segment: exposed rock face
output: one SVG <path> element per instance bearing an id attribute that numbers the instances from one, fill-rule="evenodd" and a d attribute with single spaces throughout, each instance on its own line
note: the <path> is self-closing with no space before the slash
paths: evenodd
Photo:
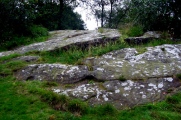
<path id="1" fill-rule="evenodd" d="M 120 109 L 131 107 L 136 105 L 150 102 L 159 101 L 165 98 L 168 93 L 172 93 L 180 89 L 181 84 L 179 80 L 174 76 L 181 73 L 181 44 L 179 45 L 165 45 L 153 47 L 148 47 L 141 53 L 134 48 L 127 48 L 111 52 L 103 55 L 99 57 L 95 57 L 87 58 L 82 61 L 83 65 L 75 65 L 53 64 L 30 64 L 40 59 L 38 56 L 21 56 L 12 60 L 21 60 L 26 62 L 30 62 L 29 65 L 15 73 L 16 78 L 20 80 L 44 80 L 56 82 L 61 83 L 61 85 L 52 89 L 55 92 L 61 94 L 65 94 L 73 98 L 78 98 L 88 102 L 93 105 L 98 104 L 111 103 Z M 34 51 L 48 51 L 58 49 L 68 49 L 73 46 L 76 46 L 83 49 L 89 48 L 91 46 L 95 46 L 109 42 L 113 42 L 117 40 L 120 36 L 119 32 L 116 30 L 105 29 L 103 33 L 99 33 L 97 30 L 91 31 L 78 31 L 72 30 L 58 31 L 54 31 L 50 33 L 54 36 L 49 40 L 45 42 L 32 44 L 24 47 L 19 48 L 13 51 L 4 52 L 0 53 L 0 57 L 3 56 L 15 53 L 23 54 L 27 52 Z M 133 43 L 137 44 L 148 41 L 154 38 L 159 38 L 161 35 L 153 32 L 147 32 L 144 36 L 136 38 L 131 38 L 127 39 L 127 43 Z M 65 88 L 66 84 L 70 84 L 71 88 L 66 87 Z M 120 81 L 124 79 L 126 81 Z"/>
<path id="2" fill-rule="evenodd" d="M 133 106 L 146 103 L 151 102 L 159 101 L 165 98 L 168 93 L 175 91 L 178 86 L 180 86 L 180 85 L 179 81 L 175 80 L 171 77 L 168 77 L 164 78 L 158 78 L 160 79 L 155 78 L 149 79 L 146 81 L 136 81 L 128 80 L 124 82 L 118 81 L 119 80 L 112 81 L 108 81 L 104 83 L 99 83 L 85 84 L 77 86 L 73 88 L 66 89 L 61 87 L 54 88 L 53 91 L 60 94 L 64 94 L 74 98 L 78 98 L 88 102 L 93 105 L 100 104 L 111 103 L 116 107 L 119 109 L 123 109 L 129 107 L 133 107 Z"/>
<path id="3" fill-rule="evenodd" d="M 118 30 L 112 29 L 105 29 L 103 33 L 99 33 L 98 30 L 92 30 L 88 31 L 82 30 L 63 30 L 50 32 L 51 35 L 52 33 L 52 36 L 48 41 L 44 42 L 37 43 L 22 47 L 12 51 L 2 52 L 0 53 L 0 57 L 3 56 L 9 55 L 14 53 L 23 54 L 32 51 L 49 51 L 57 49 L 68 49 L 72 46 L 76 46 L 84 49 L 89 47 L 107 43 L 108 42 L 112 42 L 117 41 L 120 36 L 120 32 L 119 34 Z"/>
<path id="4" fill-rule="evenodd" d="M 27 80 L 29 78 L 36 80 L 40 79 L 45 80 L 52 80 L 56 81 L 60 83 L 72 83 L 77 82 L 83 80 L 87 76 L 91 76 L 100 81 L 119 80 L 121 76 L 126 79 L 137 80 L 146 80 L 150 78 L 156 78 L 172 76 L 181 73 L 181 45 L 161 45 L 163 46 L 149 47 L 148 46 L 147 51 L 141 54 L 138 54 L 137 50 L 133 48 L 127 48 L 111 52 L 104 55 L 100 57 L 94 57 L 84 60 L 84 66 L 76 66 L 56 64 L 38 64 L 30 65 L 25 68 L 17 74 L 19 79 Z M 76 74 L 70 77 L 66 77 L 71 75 Z"/>
<path id="5" fill-rule="evenodd" d="M 70 65 L 56 64 L 33 64 L 28 66 L 22 70 L 18 72 L 17 73 L 16 75 L 18 79 L 25 80 L 44 80 L 53 81 L 61 83 L 74 83 L 83 80 L 87 75 L 88 77 L 89 73 L 87 66 L 74 66 Z"/>
<path id="6" fill-rule="evenodd" d="M 30 65 L 16 73 L 16 78 L 23 80 L 42 80 L 55 81 L 63 84 L 68 83 L 74 83 L 72 88 L 66 88 L 62 87 L 54 88 L 53 91 L 61 94 L 65 94 L 71 97 L 81 99 L 87 101 L 91 104 L 101 104 L 109 102 L 113 104 L 120 109 L 127 107 L 132 107 L 132 106 L 149 102 L 158 101 L 164 99 L 166 94 L 173 91 L 177 90 L 176 88 L 180 86 L 180 81 L 174 78 L 174 76 L 181 73 L 181 45 L 166 45 L 151 47 L 146 48 L 146 52 L 139 54 L 135 48 L 127 48 L 115 51 L 105 54 L 100 57 L 94 57 L 85 59 L 83 62 L 84 65 L 77 65 L 49 64 L 36 64 Z M 86 80 L 84 79 L 89 79 L 91 84 L 83 84 L 79 82 Z M 127 81 L 120 81 L 120 77 L 124 77 Z M 95 82 L 92 82 L 92 78 Z"/>
<path id="7" fill-rule="evenodd" d="M 126 42 L 130 44 L 136 44 L 137 45 L 150 42 L 151 40 L 160 38 L 161 36 L 162 35 L 158 32 L 154 31 L 150 31 L 146 32 L 143 36 L 137 37 L 130 37 L 125 39 Z"/>
<path id="8" fill-rule="evenodd" d="M 181 73 L 181 45 L 161 45 L 163 46 L 149 47 L 148 46 L 147 51 L 141 54 L 138 54 L 137 50 L 133 48 L 127 48 L 105 54 L 103 56 L 96 58 L 89 63 L 93 65 L 92 66 L 93 70 L 92 75 L 96 78 L 100 80 L 113 80 L 118 79 L 122 76 L 123 76 L 127 79 L 131 79 L 138 80 L 142 79 L 142 80 L 150 78 L 155 78 L 171 76 Z M 88 63 L 89 59 L 85 61 Z"/>

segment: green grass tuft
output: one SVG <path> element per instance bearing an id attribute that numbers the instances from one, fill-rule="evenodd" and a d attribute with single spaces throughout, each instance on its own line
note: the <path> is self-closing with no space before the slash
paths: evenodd
<path id="1" fill-rule="evenodd" d="M 181 80 L 181 74 L 177 74 L 176 77 Z"/>
<path id="2" fill-rule="evenodd" d="M 19 54 L 11 54 L 11 55 L 0 57 L 0 62 L 4 62 L 12 59 L 20 56 Z"/>
<path id="3" fill-rule="evenodd" d="M 100 33 L 104 33 L 105 29 L 104 31 L 104 28 L 100 28 L 102 27 L 98 28 L 98 32 Z"/>
<path id="4" fill-rule="evenodd" d="M 130 37 L 137 37 L 143 35 L 144 31 L 143 33 L 143 28 L 140 26 L 134 26 L 132 27 L 128 30 L 127 35 Z"/>
<path id="5" fill-rule="evenodd" d="M 4 64 L 0 65 L 0 76 L 4 76 L 11 75 L 14 74 L 12 73 L 24 67 L 25 65 L 26 67 L 26 63 L 22 61 L 9 61 L 11 62 L 2 63 Z"/>
<path id="6" fill-rule="evenodd" d="M 77 99 L 75 99 L 71 100 L 68 104 L 68 109 L 70 112 L 75 113 L 79 115 L 81 115 L 87 112 L 88 106 L 86 103 L 81 101 Z"/>
<path id="7" fill-rule="evenodd" d="M 11 41 L 7 41 L 3 43 L 0 43 L 1 48 L 0 46 L 0 52 L 14 49 L 22 46 L 32 44 L 32 43 L 43 42 L 47 40 L 50 36 L 42 36 L 30 38 L 31 37 L 25 37 L 21 36 L 23 37 L 16 37 L 12 38 L 12 40 Z"/>
<path id="8" fill-rule="evenodd" d="M 119 77 L 119 80 L 122 81 L 126 81 L 126 79 L 123 75 Z"/>

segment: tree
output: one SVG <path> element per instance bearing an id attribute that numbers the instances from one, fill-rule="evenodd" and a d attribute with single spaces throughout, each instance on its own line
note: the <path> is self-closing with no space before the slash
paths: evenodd
<path id="1" fill-rule="evenodd" d="M 174 37 L 179 37 L 181 33 L 181 6 L 181 1 L 179 0 L 131 0 L 131 7 L 130 11 L 132 18 L 136 18 L 133 21 L 143 25 L 146 31 L 147 30 L 159 30 L 164 31 L 162 30 L 167 30 L 171 31 L 172 28 L 174 35 Z"/>
<path id="2" fill-rule="evenodd" d="M 112 16 L 113 12 L 113 5 L 117 2 L 122 0 L 109 0 L 110 6 L 111 7 L 109 17 L 109 28 L 113 27 L 112 26 L 112 20 L 113 14 Z"/>
<path id="3" fill-rule="evenodd" d="M 32 34 L 32 30 L 36 30 L 32 27 L 38 27 L 43 26 L 49 29 L 49 30 L 62 29 L 84 29 L 84 23 L 81 19 L 80 15 L 77 15 L 79 14 L 73 12 L 73 8 L 72 5 L 68 6 L 68 4 L 71 4 L 73 0 L 64 0 L 63 11 L 60 11 L 60 6 L 61 6 L 58 2 L 58 0 L 1 0 L 0 3 L 0 28 L 1 26 L 0 33 L 0 40 L 2 44 L 6 41 L 11 41 L 14 36 L 18 37 L 25 36 L 31 36 Z"/>

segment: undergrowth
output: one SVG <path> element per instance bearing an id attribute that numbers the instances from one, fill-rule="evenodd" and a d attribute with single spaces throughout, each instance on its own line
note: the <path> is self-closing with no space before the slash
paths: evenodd
<path id="1" fill-rule="evenodd" d="M 3 51 L 11 50 L 22 46 L 27 45 L 38 42 L 42 42 L 46 41 L 49 37 L 50 36 L 43 36 L 29 37 L 25 37 L 21 36 L 23 37 L 13 37 L 11 41 L 6 41 L 2 43 L 0 43 L 1 48 L 0 46 L 0 52 Z"/>

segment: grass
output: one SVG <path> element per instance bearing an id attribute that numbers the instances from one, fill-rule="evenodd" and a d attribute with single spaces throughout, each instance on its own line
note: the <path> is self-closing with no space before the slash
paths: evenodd
<path id="1" fill-rule="evenodd" d="M 75 99 L 71 99 L 64 95 L 59 95 L 49 90 L 54 86 L 56 86 L 59 84 L 52 82 L 29 81 L 22 82 L 15 79 L 12 75 L 14 70 L 20 69 L 24 65 L 21 65 L 22 63 L 18 61 L 13 63 L 11 60 L 19 55 L 12 55 L 0 58 L 0 61 L 5 63 L 0 65 L 3 69 L 7 68 L 10 72 L 5 71 L 6 75 L 0 77 L 0 91 L 2 91 L 0 95 L 1 100 L 0 103 L 0 119 L 5 120 L 25 120 L 23 119 L 32 120 L 36 119 L 39 120 L 47 120 L 45 119 L 54 120 L 112 120 L 128 120 L 132 119 L 137 120 L 143 119 L 150 120 L 166 120 L 181 119 L 181 92 L 169 97 L 164 101 L 156 103 L 152 103 L 135 107 L 131 109 L 122 110 L 118 110 L 110 104 L 100 105 L 94 107 L 89 105 L 85 102 Z M 28 63 L 23 63 L 24 64 Z"/>
<path id="2" fill-rule="evenodd" d="M 29 64 L 21 61 L 12 61 L 10 60 L 21 55 L 16 54 L 11 55 L 0 58 L 0 115 L 0 120 L 64 120 L 133 120 L 177 120 L 181 119 L 181 92 L 169 97 L 164 101 L 156 103 L 151 103 L 144 105 L 140 105 L 135 107 L 131 109 L 130 108 L 123 110 L 117 110 L 116 108 L 109 104 L 94 106 L 90 106 L 85 102 L 75 99 L 71 99 L 64 95 L 59 95 L 51 91 L 51 88 L 59 84 L 52 82 L 26 81 L 22 82 L 13 77 L 14 72 Z M 49 52 L 32 52 L 27 54 L 39 55 L 43 58 L 41 62 L 54 63 L 75 64 L 79 64 L 76 62 L 88 57 L 95 56 L 99 56 L 106 53 L 111 51 L 129 47 L 139 47 L 136 49 L 140 49 L 140 54 L 145 51 L 145 47 L 159 45 L 168 43 L 171 44 L 180 43 L 169 40 L 155 40 L 147 44 L 142 45 L 138 46 L 130 46 L 123 42 L 123 38 L 121 38 L 119 42 L 111 43 L 107 44 L 106 46 L 92 47 L 88 50 L 82 50 L 77 48 L 73 48 L 67 51 L 61 50 L 57 50 Z M 176 77 L 180 78 L 180 74 Z"/>
<path id="3" fill-rule="evenodd" d="M 13 71 L 14 72 L 20 69 L 26 65 L 26 63 L 22 61 L 9 61 L 11 62 L 2 63 L 4 64 L 0 65 L 0 76 L 13 75 Z"/>
<path id="4" fill-rule="evenodd" d="M 177 74 L 176 77 L 181 80 L 181 74 Z"/>
<path id="5" fill-rule="evenodd" d="M 85 58 L 90 57 L 100 56 L 107 53 L 112 51 L 121 49 L 126 48 L 133 47 L 137 49 L 139 55 L 147 51 L 146 47 L 150 47 L 159 45 L 168 44 L 176 44 L 181 43 L 180 41 L 178 42 L 170 40 L 158 39 L 160 40 L 154 40 L 146 44 L 139 45 L 129 45 L 123 41 L 123 38 L 120 38 L 120 41 L 119 41 L 112 43 L 107 43 L 107 45 L 94 47 L 90 47 L 88 50 L 86 49 L 83 50 L 78 48 L 74 47 L 68 50 L 60 50 L 60 49 L 52 51 L 44 52 L 40 52 L 36 51 L 27 53 L 26 55 L 37 55 L 41 57 L 42 59 L 41 63 L 54 63 L 71 64 L 82 64 L 82 60 Z M 91 70 L 91 65 L 90 68 Z M 164 50 L 163 48 L 162 50 Z"/>
<path id="6" fill-rule="evenodd" d="M 138 53 L 136 54 L 138 55 L 146 52 L 148 50 L 144 47 L 135 47 Z"/>
<path id="7" fill-rule="evenodd" d="M 143 29 L 142 26 L 132 26 L 128 31 L 127 33 L 129 37 L 138 37 L 142 35 L 143 35 L 144 31 L 143 33 Z"/>
<path id="8" fill-rule="evenodd" d="M 104 31 L 104 28 L 100 28 L 102 27 L 98 28 L 98 32 L 100 33 L 104 33 L 105 29 Z"/>
<path id="9" fill-rule="evenodd" d="M 120 41 L 113 43 L 108 43 L 108 44 L 104 46 L 92 47 L 88 49 L 90 50 L 84 50 L 74 47 L 68 50 L 60 50 L 60 49 L 52 51 L 46 52 L 35 52 L 37 51 L 27 53 L 27 55 L 38 55 L 42 57 L 42 62 L 49 63 L 55 63 L 72 64 L 81 64 L 81 60 L 87 57 L 95 56 L 99 56 L 111 51 L 121 49 L 125 47 L 125 45 L 120 43 Z"/>
<path id="10" fill-rule="evenodd" d="M 92 119 L 97 120 L 128 120 L 132 119 L 137 120 L 143 119 L 150 120 L 154 119 L 157 120 L 166 120 L 181 119 L 181 109 L 180 111 L 181 103 L 181 92 L 171 97 L 168 97 L 166 101 L 160 102 L 159 103 L 143 105 L 132 108 L 134 109 L 122 110 L 118 110 L 109 104 L 93 107 L 89 107 L 86 103 L 78 100 L 71 100 L 63 95 L 59 97 L 55 94 L 51 92 L 47 92 L 46 87 L 43 87 L 43 82 L 32 81 L 28 81 L 23 83 L 18 81 L 14 78 L 10 76 L 6 76 L 8 77 L 0 78 L 0 91 L 5 91 L 0 94 L 1 99 L 0 104 L 0 119 L 7 120 L 23 120 L 25 119 L 30 120 L 34 119 L 41 120 L 51 119 L 70 120 L 88 120 Z M 63 105 L 58 104 L 54 107 L 57 107 L 56 110 L 52 107 L 53 102 L 50 102 L 56 100 Z M 58 107 L 62 106 L 65 105 L 66 109 L 62 110 Z M 51 97 L 55 95 L 57 97 Z"/>
<path id="11" fill-rule="evenodd" d="M 0 46 L 0 52 L 14 49 L 25 45 L 28 45 L 33 43 L 46 41 L 50 36 L 44 36 L 42 37 L 36 37 L 32 38 L 28 37 L 15 37 L 11 39 L 13 40 L 9 41 L 6 41 L 2 43 L 0 43 L 1 48 Z"/>
<path id="12" fill-rule="evenodd" d="M 120 76 L 119 79 L 121 81 L 126 81 L 126 78 L 124 76 Z"/>

